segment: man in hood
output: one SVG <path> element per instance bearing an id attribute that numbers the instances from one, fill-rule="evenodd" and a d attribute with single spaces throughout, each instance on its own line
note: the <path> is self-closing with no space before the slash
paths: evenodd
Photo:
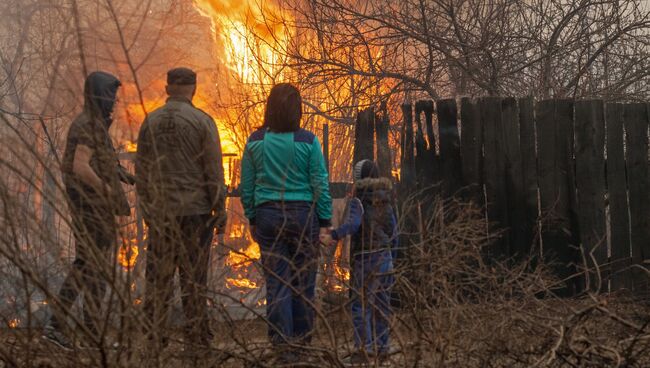
<path id="1" fill-rule="evenodd" d="M 91 337 L 85 341 L 96 344 L 101 342 L 96 322 L 101 321 L 101 302 L 104 296 L 107 277 L 110 273 L 109 262 L 116 239 L 116 227 L 115 216 L 126 216 L 130 214 L 130 208 L 120 181 L 133 185 L 134 178 L 121 167 L 111 139 L 108 130 L 112 122 L 112 114 L 120 81 L 114 76 L 105 72 L 97 71 L 88 75 L 84 87 L 84 109 L 73 121 L 68 132 L 62 167 L 62 173 L 72 220 L 72 229 L 75 239 L 75 259 L 53 305 L 54 312 L 45 334 L 46 338 L 64 348 L 72 348 L 72 343 L 63 332 L 66 317 L 79 294 L 83 293 L 84 299 L 83 322 Z"/>

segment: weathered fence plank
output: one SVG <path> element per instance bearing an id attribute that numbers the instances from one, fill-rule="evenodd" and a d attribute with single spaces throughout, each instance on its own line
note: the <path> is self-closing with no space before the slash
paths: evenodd
<path id="1" fill-rule="evenodd" d="M 538 209 L 537 154 L 535 144 L 535 134 L 534 103 L 532 97 L 519 99 L 519 113 L 520 143 L 522 170 L 522 181 L 524 186 L 523 201 L 525 208 L 523 235 L 523 244 L 520 249 L 528 248 L 529 253 L 532 246 L 539 241 L 536 230 L 537 222 L 539 216 Z"/>
<path id="2" fill-rule="evenodd" d="M 420 189 L 424 191 L 425 196 L 431 198 L 438 194 L 438 184 L 442 177 L 439 157 L 436 151 L 436 138 L 433 128 L 433 109 L 434 111 L 433 101 L 429 100 L 421 100 L 416 102 L 415 107 L 416 124 L 418 125 L 418 137 L 416 137 L 416 146 L 420 147 L 419 159 L 420 165 L 420 170 L 423 171 L 422 175 L 419 179 L 420 185 Z M 422 126 L 421 115 L 424 114 L 426 131 Z"/>
<path id="3" fill-rule="evenodd" d="M 481 121 L 483 128 L 484 154 L 484 171 L 486 198 L 488 219 L 490 223 L 491 233 L 498 236 L 494 241 L 492 256 L 499 258 L 507 257 L 509 253 L 509 237 L 500 233 L 508 223 L 507 200 L 507 195 L 505 181 L 505 155 L 503 149 L 503 141 L 501 136 L 502 122 L 501 99 L 494 97 L 480 98 Z"/>
<path id="4" fill-rule="evenodd" d="M 374 160 L 374 108 L 368 108 L 358 113 L 357 118 L 355 132 L 355 141 L 353 159 L 355 163 L 363 159 L 367 159 Z"/>
<path id="5" fill-rule="evenodd" d="M 589 100 L 585 101 L 578 101 L 575 106 L 575 145 L 576 179 L 578 198 L 578 215 L 581 246 L 587 260 L 589 283 L 590 289 L 597 291 L 607 286 L 608 274 L 608 259 L 605 216 L 605 204 L 604 149 L 605 129 L 602 100 Z"/>
<path id="6" fill-rule="evenodd" d="M 570 154 L 569 147 L 572 133 L 572 123 L 571 102 L 566 100 L 547 100 L 537 103 L 537 122 L 536 129 L 538 141 L 538 175 L 541 211 L 541 228 L 543 253 L 547 261 L 555 262 L 557 275 L 566 280 L 576 272 L 572 266 L 577 260 L 570 248 L 570 235 L 572 231 L 569 210 L 569 180 L 567 172 L 569 167 Z M 564 284 L 564 289 L 558 292 L 564 295 L 573 294 L 573 282 Z"/>
<path id="7" fill-rule="evenodd" d="M 414 148 L 413 135 L 412 104 L 403 104 L 402 107 L 403 118 L 402 141 L 401 173 L 400 171 L 401 181 L 400 183 L 401 189 L 406 190 L 414 187 L 416 179 L 415 174 Z"/>
<path id="8" fill-rule="evenodd" d="M 630 202 L 631 226 L 632 260 L 634 264 L 639 264 L 650 258 L 650 201 L 650 189 L 648 166 L 648 112 L 646 104 L 637 103 L 626 105 L 624 113 L 625 119 L 627 158 L 626 156 Z M 648 276 L 641 270 L 634 270 L 634 284 L 636 289 L 647 290 L 648 286 Z"/>
<path id="9" fill-rule="evenodd" d="M 392 175 L 391 171 L 392 167 L 391 152 L 388 139 L 389 123 L 389 115 L 388 115 L 386 103 L 382 102 L 380 109 L 381 115 L 375 117 L 375 127 L 377 150 L 377 162 L 381 176 L 384 177 L 390 178 Z"/>
<path id="10" fill-rule="evenodd" d="M 415 136 L 415 164 L 418 187 L 421 190 L 433 184 L 430 176 L 437 174 L 437 170 L 431 170 L 431 164 L 428 160 L 428 152 L 427 143 L 425 139 L 423 126 L 422 125 L 420 101 L 415 103 L 415 123 L 416 127 Z"/>
<path id="11" fill-rule="evenodd" d="M 612 270 L 611 283 L 611 289 L 632 288 L 630 273 L 627 269 L 630 265 L 631 256 L 629 223 L 629 207 L 628 202 L 625 163 L 623 119 L 624 110 L 622 104 L 606 104 L 606 135 L 607 153 L 606 166 L 610 229 L 611 259 Z"/>
<path id="12" fill-rule="evenodd" d="M 466 194 L 465 198 L 473 201 L 480 206 L 484 205 L 481 161 L 482 157 L 482 147 L 483 143 L 479 110 L 478 104 L 474 102 L 469 98 L 461 98 L 461 161 L 463 180 Z"/>
<path id="13" fill-rule="evenodd" d="M 519 116 L 516 98 L 505 98 L 502 102 L 502 127 L 501 131 L 502 145 L 505 155 L 505 165 L 506 197 L 508 213 L 508 232 L 510 240 L 511 251 L 511 255 L 517 255 L 517 259 L 528 254 L 529 247 L 526 243 L 527 241 L 525 232 L 526 228 L 525 209 L 525 193 L 522 170 L 522 159 L 520 141 Z"/>
<path id="14" fill-rule="evenodd" d="M 461 170 L 460 139 L 457 118 L 457 108 L 455 99 L 445 99 L 437 102 L 437 109 L 438 123 L 440 142 L 440 164 L 441 174 L 444 179 L 442 183 L 442 193 L 444 198 L 449 198 L 457 194 L 462 185 L 461 180 Z"/>

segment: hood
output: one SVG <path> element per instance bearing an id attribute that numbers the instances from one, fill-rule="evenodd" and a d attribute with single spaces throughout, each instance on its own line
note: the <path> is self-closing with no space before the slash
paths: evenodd
<path id="1" fill-rule="evenodd" d="M 392 190 L 392 182 L 390 179 L 382 177 L 383 178 L 365 178 L 357 181 L 354 185 L 356 190 L 385 190 L 389 191 Z"/>
<path id="2" fill-rule="evenodd" d="M 116 101 L 117 91 L 121 83 L 116 77 L 108 73 L 100 71 L 90 73 L 85 81 L 84 90 L 84 110 L 90 113 L 94 117 L 99 117 L 105 123 L 107 128 L 112 124 L 112 112 Z"/>
<path id="3" fill-rule="evenodd" d="M 392 195 L 392 187 L 393 187 L 391 179 L 381 177 L 383 178 L 365 178 L 358 181 L 354 184 L 356 196 L 362 200 L 371 200 L 375 202 L 390 202 Z"/>

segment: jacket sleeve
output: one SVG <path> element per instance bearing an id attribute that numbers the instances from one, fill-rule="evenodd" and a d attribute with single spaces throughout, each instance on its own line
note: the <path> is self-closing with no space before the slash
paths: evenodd
<path id="1" fill-rule="evenodd" d="M 255 206 L 254 197 L 256 177 L 256 172 L 249 146 L 247 143 L 242 156 L 241 165 L 241 180 L 240 187 L 241 199 L 245 215 L 251 225 L 255 225 Z"/>
<path id="2" fill-rule="evenodd" d="M 150 191 L 149 187 L 150 183 L 151 168 L 153 156 L 152 154 L 153 148 L 151 144 L 151 139 L 149 130 L 148 121 L 145 119 L 139 131 L 137 142 L 137 150 L 135 162 L 135 175 L 136 189 L 143 212 L 143 216 L 145 219 L 149 219 L 149 207 L 151 203 Z"/>
<path id="3" fill-rule="evenodd" d="M 312 147 L 310 158 L 309 166 L 310 182 L 316 204 L 316 208 L 320 227 L 327 227 L 331 226 L 332 210 L 332 202 L 329 187 L 329 176 L 326 167 L 320 143 L 317 137 L 315 137 Z"/>
<path id="4" fill-rule="evenodd" d="M 349 204 L 349 208 L 348 215 L 343 224 L 342 224 L 336 229 L 332 230 L 331 236 L 335 240 L 339 240 L 348 235 L 352 235 L 358 231 L 361 225 L 363 214 L 364 213 L 363 206 L 358 198 L 353 198 Z"/>
<path id="5" fill-rule="evenodd" d="M 203 143 L 203 167 L 206 186 L 216 221 L 215 224 L 220 234 L 224 232 L 226 224 L 226 219 L 225 203 L 226 189 L 224 181 L 224 173 L 222 159 L 222 153 L 220 139 L 217 127 L 213 119 L 206 116 L 206 135 Z"/>

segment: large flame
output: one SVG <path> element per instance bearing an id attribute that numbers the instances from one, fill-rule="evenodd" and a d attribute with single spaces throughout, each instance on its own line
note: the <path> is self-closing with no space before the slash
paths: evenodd
<path id="1" fill-rule="evenodd" d="M 263 113 L 263 105 L 258 101 L 264 101 L 269 88 L 276 83 L 290 80 L 298 74 L 287 67 L 287 49 L 296 46 L 289 44 L 296 33 L 292 26 L 293 18 L 272 1 L 248 0 L 193 0 L 195 8 L 211 22 L 214 39 L 214 53 L 218 62 L 224 66 L 216 80 L 208 83 L 208 77 L 200 78 L 197 93 L 192 103 L 213 116 L 220 133 L 222 150 L 225 154 L 223 162 L 227 185 L 235 186 L 238 181 L 238 168 L 244 141 L 251 128 L 260 124 Z M 227 238 L 245 240 L 245 246 L 229 252 L 226 264 L 233 272 L 234 277 L 226 278 L 227 288 L 252 289 L 259 287 L 256 282 L 248 278 L 248 271 L 253 262 L 260 259 L 259 245 L 250 239 L 243 224 L 232 224 Z M 161 79 L 148 83 L 147 88 L 160 92 L 156 97 L 146 96 L 142 104 L 135 85 L 126 83 L 122 90 L 126 97 L 126 118 L 132 132 L 136 132 L 147 114 L 165 103 L 165 81 Z M 310 101 L 324 111 L 329 111 L 328 100 L 343 100 L 352 96 L 345 86 L 352 82 L 345 79 L 331 81 L 320 91 L 310 91 Z M 118 261 L 126 269 L 133 267 L 137 261 L 138 253 L 137 243 L 127 240 L 119 250 Z M 332 266 L 338 282 L 334 289 L 349 279 L 349 271 L 335 262 Z M 215 96 L 210 94 L 216 88 L 221 90 L 223 84 L 229 87 L 224 94 L 219 92 L 219 99 L 229 99 L 235 102 L 230 104 L 219 101 L 221 105 L 234 106 L 226 108 L 217 107 Z M 134 136 L 121 138 L 122 149 L 128 152 L 137 152 L 137 146 Z M 352 105 L 366 103 L 362 96 L 353 97 Z M 241 101 L 253 101 L 242 114 Z M 340 260 L 342 251 L 338 247 L 335 259 Z M 311 42 L 308 36 L 302 43 L 316 42 L 315 36 Z"/>
<path id="2" fill-rule="evenodd" d="M 292 32 L 286 25 L 287 15 L 277 6 L 270 1 L 242 0 L 194 0 L 195 7 L 204 15 L 210 18 L 215 39 L 221 47 L 218 53 L 223 62 L 235 75 L 239 82 L 251 86 L 259 86 L 272 84 L 282 77 L 282 53 L 277 51 L 286 49 Z"/>

